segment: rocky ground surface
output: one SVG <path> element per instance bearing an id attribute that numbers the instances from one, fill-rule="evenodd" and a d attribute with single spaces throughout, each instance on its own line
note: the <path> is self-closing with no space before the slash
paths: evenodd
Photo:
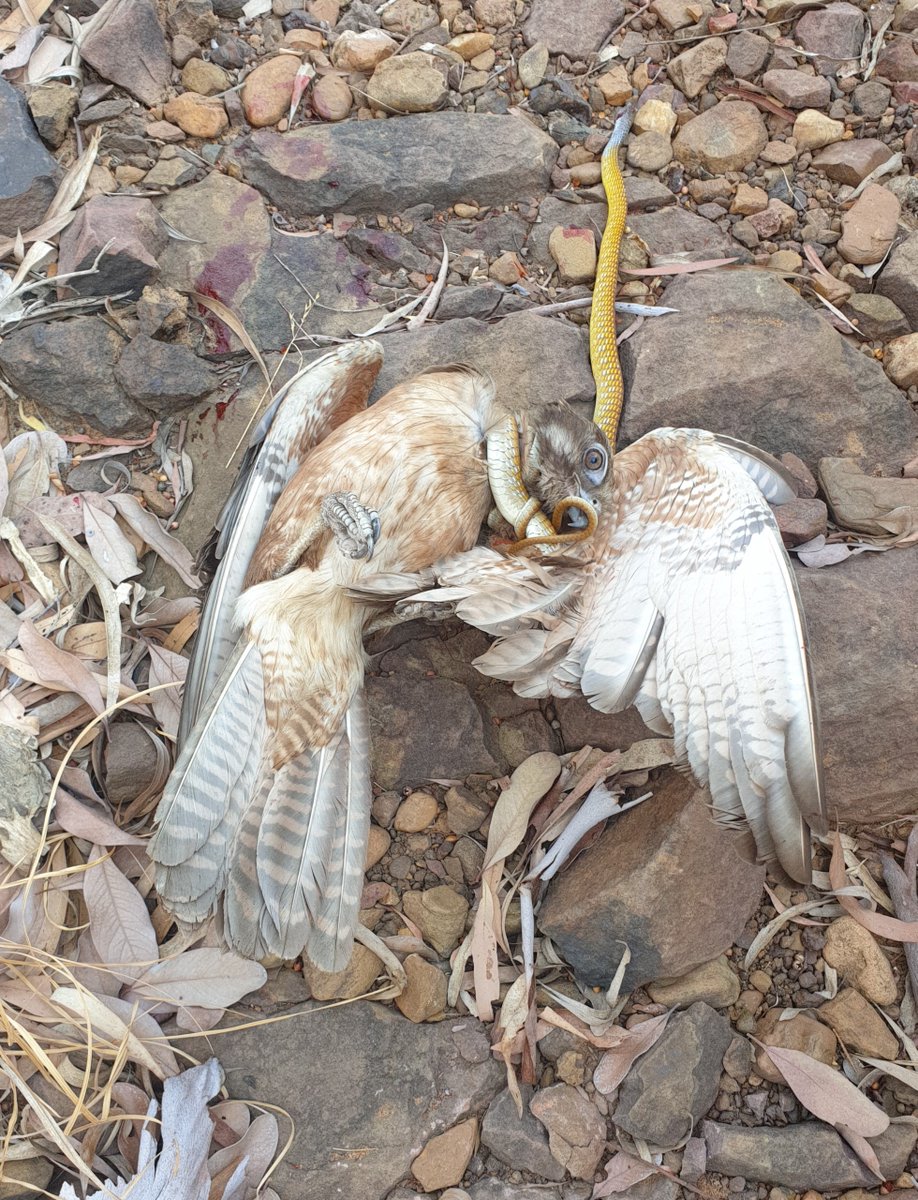
<path id="1" fill-rule="evenodd" d="M 239 335 L 253 341 L 279 380 L 318 348 L 381 325 L 386 360 L 379 388 L 435 362 L 474 361 L 522 401 L 592 399 L 585 321 L 605 211 L 598 158 L 619 105 L 636 101 L 635 127 L 623 157 L 629 206 L 620 298 L 675 308 L 668 317 L 635 319 L 621 348 L 628 391 L 624 440 L 663 424 L 697 425 L 748 439 L 781 456 L 799 480 L 799 499 L 778 513 L 788 547 L 865 538 L 874 547 L 827 568 L 797 570 L 813 644 L 833 816 L 870 827 L 857 846 L 871 879 L 882 879 L 881 850 L 902 844 L 918 795 L 914 702 L 918 555 L 886 544 L 918 531 L 918 131 L 917 3 L 792 3 L 788 0 L 531 0 L 351 0 L 118 0 L 30 1 L 45 38 L 23 37 L 23 6 L 0 3 L 0 241 L 9 280 L 30 244 L 47 238 L 59 248 L 41 259 L 44 307 L 14 315 L 0 291 L 0 383 L 9 400 L 9 431 L 33 413 L 76 442 L 66 487 L 104 493 L 117 475 L 196 552 L 228 490 L 227 461 L 265 391 Z M 671 772 L 653 778 L 654 800 L 619 822 L 548 891 L 540 923 L 586 986 L 606 984 L 617 962 L 616 937 L 630 944 L 628 1027 L 676 1006 L 664 1035 L 613 1091 L 593 1082 L 601 1050 L 558 1028 L 538 1043 L 542 1060 L 520 1120 L 483 1025 L 446 1007 L 448 962 L 471 922 L 496 782 L 534 752 L 624 748 L 647 734 L 634 714 L 603 718 L 581 701 L 549 704 L 521 699 L 469 666 L 485 639 L 471 630 L 414 624 L 376 640 L 370 686 L 376 792 L 365 921 L 383 935 L 417 939 L 397 1009 L 361 1002 L 218 1039 L 231 1092 L 282 1104 L 297 1121 L 292 1148 L 272 1181 L 284 1199 L 406 1200 L 419 1191 L 453 1200 L 586 1200 L 617 1144 L 667 1147 L 659 1174 L 627 1187 L 635 1200 L 672 1200 L 684 1194 L 762 1200 L 876 1195 L 877 1181 L 828 1125 L 814 1125 L 752 1037 L 841 1065 L 852 1051 L 887 1061 L 909 1056 L 880 1012 L 913 1029 L 901 950 L 842 916 L 829 925 L 788 923 L 748 966 L 744 955 L 776 908 L 813 897 L 778 888 L 760 905 L 762 879 L 709 824 L 703 797 Z M 283 969 L 251 1003 L 258 1015 L 366 992 L 380 963 L 361 947 L 344 979 Z M 875 1140 L 886 1196 L 915 1189 L 915 1124 L 906 1118 Z M 127 736 L 109 742 L 108 771 L 131 793 L 162 766 Z M 66 171 L 93 145 L 97 157 L 69 220 L 48 212 Z M 420 329 L 407 330 L 402 309 L 435 281 L 445 252 L 448 270 L 435 312 Z M 910 1117 L 915 1091 L 886 1077 L 875 1092 L 891 1117 Z M 146 581 L 178 596 L 188 588 L 162 565 Z M 79 456 L 104 445 L 110 466 Z M 726 258 L 737 268 L 685 269 Z"/>

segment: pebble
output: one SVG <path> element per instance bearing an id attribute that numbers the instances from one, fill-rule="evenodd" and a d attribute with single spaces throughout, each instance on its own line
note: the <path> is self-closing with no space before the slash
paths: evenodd
<path id="1" fill-rule="evenodd" d="M 792 109 L 822 108 L 829 104 L 831 92 L 828 80 L 822 76 L 805 74 L 799 70 L 773 69 L 765 72 L 762 82 L 767 91 L 783 104 Z"/>
<path id="2" fill-rule="evenodd" d="M 721 956 L 714 960 L 701 965 L 680 978 L 671 980 L 662 980 L 649 985 L 647 989 L 653 1001 L 668 1006 L 687 1006 L 701 1000 L 716 1009 L 727 1007 L 737 1002 L 740 992 L 739 979 L 725 956 Z"/>
<path id="3" fill-rule="evenodd" d="M 311 101 L 314 112 L 327 121 L 339 121 L 348 117 L 353 101 L 353 95 L 346 81 L 338 75 L 329 74 L 317 79 L 313 87 Z"/>
<path id="4" fill-rule="evenodd" d="M 331 59 L 334 66 L 351 71 L 369 74 L 385 59 L 391 57 L 398 48 L 398 42 L 381 29 L 368 29 L 359 33 L 348 29 L 341 33 L 336 41 L 332 50 Z"/>
<path id="5" fill-rule="evenodd" d="M 749 222 L 761 238 L 773 238 L 780 233 L 787 233 L 795 226 L 797 214 L 794 209 L 780 200 L 770 199 L 765 210 L 749 217 Z"/>
<path id="6" fill-rule="evenodd" d="M 494 42 L 494 35 L 486 32 L 479 31 L 460 34 L 447 42 L 447 48 L 460 56 L 464 61 L 469 62 L 485 51 L 490 49 Z"/>
<path id="7" fill-rule="evenodd" d="M 576 1179 L 591 1181 L 605 1149 L 606 1133 L 605 1122 L 595 1107 L 576 1087 L 562 1083 L 538 1091 L 530 1102 L 530 1111 L 548 1130 L 550 1151 L 555 1159 Z"/>
<path id="8" fill-rule="evenodd" d="M 146 136 L 154 140 L 169 144 L 183 141 L 185 137 L 184 131 L 179 127 L 167 121 L 154 121 L 146 127 Z"/>
<path id="9" fill-rule="evenodd" d="M 882 1006 L 895 1003 L 897 996 L 897 988 L 891 967 L 882 950 L 869 931 L 848 915 L 834 920 L 827 931 L 823 955 L 826 962 L 835 968 L 845 981 L 856 987 L 866 999 Z"/>
<path id="10" fill-rule="evenodd" d="M 740 182 L 737 186 L 730 208 L 731 213 L 740 214 L 744 216 L 749 216 L 764 211 L 768 205 L 768 193 L 763 189 L 744 182 Z"/>
<path id="11" fill-rule="evenodd" d="M 423 892 L 413 891 L 403 893 L 402 906 L 406 917 L 418 926 L 424 939 L 444 958 L 458 944 L 464 934 L 469 908 L 468 902 L 449 887 L 444 885 Z"/>
<path id="12" fill-rule="evenodd" d="M 514 1169 L 530 1171 L 549 1180 L 559 1181 L 564 1178 L 564 1168 L 555 1160 L 550 1151 L 545 1127 L 530 1113 L 529 1104 L 533 1091 L 531 1086 L 523 1084 L 520 1089 L 524 1105 L 522 1114 L 518 1113 L 515 1101 L 508 1088 L 500 1092 L 490 1105 L 482 1123 L 481 1140 L 483 1145 L 502 1162 Z"/>
<path id="13" fill-rule="evenodd" d="M 588 282 L 595 278 L 597 263 L 597 251 L 594 233 L 591 229 L 574 227 L 556 226 L 550 234 L 548 244 L 549 251 L 558 268 L 561 282 L 570 284 Z"/>
<path id="14" fill-rule="evenodd" d="M 838 251 L 846 260 L 857 265 L 867 265 L 879 262 L 885 257 L 896 235 L 901 208 L 899 200 L 886 188 L 878 184 L 870 184 L 854 204 L 841 218 L 842 235 L 837 244 Z"/>
<path id="15" fill-rule="evenodd" d="M 774 1007 L 756 1024 L 756 1038 L 766 1045 L 799 1051 L 827 1065 L 833 1065 L 836 1051 L 836 1038 L 832 1030 L 808 1013 L 800 1013 L 785 1020 L 780 1019 L 786 1010 Z M 758 1047 L 755 1056 L 756 1071 L 762 1078 L 774 1083 L 783 1082 L 783 1075 L 764 1050 Z"/>
<path id="16" fill-rule="evenodd" d="M 413 791 L 403 800 L 395 814 L 393 823 L 396 830 L 405 833 L 417 833 L 426 829 L 436 819 L 438 811 L 438 803 L 435 797 L 426 791 Z"/>
<path id="17" fill-rule="evenodd" d="M 391 838 L 386 830 L 375 824 L 371 824 L 368 837 L 365 870 L 368 870 L 379 862 L 388 851 L 391 844 Z"/>
<path id="18" fill-rule="evenodd" d="M 313 999 L 322 1002 L 340 999 L 353 999 L 372 990 L 374 982 L 383 969 L 379 959 L 362 944 L 355 943 L 349 964 L 341 971 L 332 973 L 319 970 L 304 957 L 303 968 L 303 977 Z"/>
<path id="19" fill-rule="evenodd" d="M 64 83 L 52 81 L 30 90 L 28 98 L 28 106 L 40 136 L 47 145 L 55 149 L 61 146 L 66 137 L 71 119 L 76 109 L 78 98 L 77 90 Z"/>
<path id="20" fill-rule="evenodd" d="M 472 1116 L 444 1133 L 430 1139 L 422 1151 L 412 1162 L 411 1172 L 427 1193 L 455 1185 L 461 1182 L 474 1152 L 478 1134 L 478 1119 Z"/>
<path id="21" fill-rule="evenodd" d="M 394 0 L 393 4 L 388 4 L 382 11 L 382 22 L 385 27 L 401 35 L 413 35 L 436 24 L 438 20 L 436 9 L 417 0 Z"/>
<path id="22" fill-rule="evenodd" d="M 722 100 L 680 128 L 673 145 L 675 157 L 686 166 L 701 167 L 715 174 L 741 170 L 756 159 L 768 140 L 765 124 L 759 111 L 751 102 Z"/>
<path id="23" fill-rule="evenodd" d="M 871 138 L 865 138 L 837 142 L 825 147 L 814 157 L 812 165 L 816 170 L 821 171 L 830 179 L 836 182 L 856 186 L 870 173 L 889 159 L 892 152 L 884 142 Z"/>
<path id="24" fill-rule="evenodd" d="M 164 107 L 163 114 L 167 121 L 177 126 L 191 136 L 204 138 L 209 140 L 217 137 L 228 128 L 228 118 L 222 101 L 214 97 L 204 97 L 192 92 L 187 92 L 169 101 Z"/>
<path id="25" fill-rule="evenodd" d="M 290 106 L 294 79 L 301 63 L 295 55 L 281 54 L 269 59 L 254 69 L 246 78 L 242 88 L 241 99 L 246 119 L 252 127 L 259 128 L 274 125 L 287 114 Z"/>
<path id="26" fill-rule="evenodd" d="M 890 88 L 876 80 L 869 80 L 855 87 L 852 97 L 855 112 L 873 120 L 877 120 L 882 117 L 890 103 L 891 93 Z"/>
<path id="27" fill-rule="evenodd" d="M 427 112 L 437 110 L 445 101 L 448 94 L 446 81 L 430 56 L 421 52 L 411 52 L 396 58 L 385 58 L 377 66 L 367 86 L 367 93 L 370 103 L 375 107 L 398 113 Z"/>
<path id="28" fill-rule="evenodd" d="M 798 499 L 775 508 L 774 515 L 786 547 L 798 546 L 825 532 L 827 528 L 827 509 L 823 501 L 816 499 Z"/>
<path id="29" fill-rule="evenodd" d="M 447 978 L 439 968 L 417 954 L 411 954 L 406 957 L 403 964 L 407 978 L 407 986 L 395 999 L 395 1003 L 404 1016 L 414 1023 L 418 1023 L 439 1018 L 445 1009 L 447 1001 Z"/>
<path id="30" fill-rule="evenodd" d="M 791 275 L 801 271 L 803 264 L 803 258 L 793 250 L 780 250 L 770 255 L 768 263 L 769 268 L 787 275 Z"/>
<path id="31" fill-rule="evenodd" d="M 486 801 L 467 788 L 460 786 L 452 786 L 446 791 L 445 798 L 447 813 L 447 824 L 451 832 L 459 836 L 476 832 L 491 811 Z M 467 206 L 455 205 L 454 210 L 459 216 L 458 209 Z"/>
<path id="32" fill-rule="evenodd" d="M 608 105 L 618 107 L 628 102 L 632 96 L 632 86 L 626 70 L 623 66 L 616 66 L 597 77 L 596 84 Z"/>
<path id="33" fill-rule="evenodd" d="M 669 138 L 677 122 L 677 116 L 670 103 L 661 99 L 651 98 L 641 105 L 635 115 L 633 125 L 634 132 L 638 134 L 651 131 L 660 133 Z"/>
<path id="34" fill-rule="evenodd" d="M 738 79 L 750 79 L 758 74 L 768 59 L 771 49 L 769 41 L 763 36 L 743 30 L 729 39 L 729 43 L 726 63 L 727 67 Z"/>
<path id="35" fill-rule="evenodd" d="M 542 82 L 548 66 L 549 56 L 547 47 L 541 42 L 536 42 L 521 55 L 517 64 L 517 71 L 521 87 L 528 90 L 536 87 Z M 630 84 L 627 91 L 630 98 Z M 601 86 L 601 76 L 598 82 Z"/>
<path id="36" fill-rule="evenodd" d="M 868 339 L 886 341 L 909 334 L 909 324 L 901 310 L 886 297 L 876 293 L 853 294 L 847 302 L 848 313 L 856 318 L 859 329 Z"/>
<path id="37" fill-rule="evenodd" d="M 506 251 L 497 258 L 491 265 L 488 272 L 490 278 L 507 286 L 517 284 L 525 272 L 516 254 L 511 251 Z"/>
<path id="38" fill-rule="evenodd" d="M 834 120 L 816 109 L 804 108 L 794 121 L 793 135 L 799 151 L 812 150 L 821 148 L 841 140 L 845 131 L 844 122 Z"/>
<path id="39" fill-rule="evenodd" d="M 231 82 L 226 72 L 219 66 L 213 63 L 205 62 L 199 58 L 191 58 L 182 70 L 181 80 L 183 88 L 187 91 L 194 92 L 204 96 L 212 96 L 227 90 Z"/>
<path id="40" fill-rule="evenodd" d="M 709 37 L 681 53 L 670 61 L 668 68 L 668 76 L 684 95 L 690 99 L 697 97 L 718 71 L 725 66 L 727 57 L 727 39 L 715 37 Z"/>
<path id="41" fill-rule="evenodd" d="M 321 51 L 325 40 L 318 30 L 303 28 L 297 28 L 286 31 L 282 45 L 293 50 L 298 54 L 304 54 L 310 51 Z"/>
<path id="42" fill-rule="evenodd" d="M 773 140 L 768 143 L 760 155 L 760 160 L 777 165 L 786 165 L 795 159 L 797 152 L 795 144 L 783 141 Z"/>
<path id="43" fill-rule="evenodd" d="M 888 376 L 900 387 L 904 389 L 918 385 L 918 333 L 913 333 L 895 339 L 886 346 L 884 353 L 884 367 Z"/>
<path id="44" fill-rule="evenodd" d="M 673 157 L 673 148 L 668 135 L 654 131 L 648 131 L 630 139 L 628 144 L 626 158 L 629 166 L 641 171 L 656 172 L 668 166 Z"/>
<path id="45" fill-rule="evenodd" d="M 898 1040 L 882 1018 L 860 993 L 853 988 L 844 988 L 831 1000 L 820 1006 L 816 1015 L 831 1027 L 842 1044 L 849 1049 L 871 1056 L 887 1060 L 894 1060 L 898 1054 Z"/>

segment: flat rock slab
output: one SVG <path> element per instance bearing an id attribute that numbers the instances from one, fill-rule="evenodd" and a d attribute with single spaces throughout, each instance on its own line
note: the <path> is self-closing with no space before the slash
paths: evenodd
<path id="1" fill-rule="evenodd" d="M 855 350 L 789 286 L 767 272 L 720 270 L 676 278 L 666 289 L 662 302 L 679 312 L 647 323 L 620 348 L 627 394 L 621 438 L 626 443 L 654 428 L 668 425 L 701 427 L 743 438 L 775 454 L 792 450 L 811 465 L 825 455 L 858 457 L 868 471 L 875 467 L 898 468 L 912 455 L 918 423 L 902 393 L 889 382 L 878 363 Z"/>
<path id="2" fill-rule="evenodd" d="M 918 742 L 915 737 L 914 684 L 918 650 L 918 630 L 914 617 L 914 598 L 918 592 L 918 555 L 908 550 L 891 550 L 884 553 L 864 553 L 832 568 L 796 570 L 808 626 L 820 712 L 830 821 L 879 822 L 918 811 Z"/>
<path id="3" fill-rule="evenodd" d="M 505 1071 L 491 1056 L 486 1030 L 474 1020 L 449 1020 L 436 1024 L 413 1024 L 382 1004 L 358 1003 L 338 1008 L 303 1012 L 300 1018 L 220 1036 L 218 1050 L 230 1096 L 282 1105 L 294 1120 L 293 1145 L 271 1182 L 281 1196 L 305 1200 L 381 1200 L 403 1176 L 427 1141 L 467 1117 L 482 1112 L 505 1082 Z"/>
<path id="4" fill-rule="evenodd" d="M 458 201 L 490 205 L 509 204 L 546 191 L 559 148 L 552 138 L 524 120 L 485 114 L 424 113 L 387 121 L 349 121 L 282 134 L 267 130 L 257 131 L 233 146 L 227 154 L 241 168 L 246 179 L 289 216 L 300 217 L 329 213 L 395 213 L 423 202 L 444 208 Z"/>
<path id="5" fill-rule="evenodd" d="M 860 1187 L 874 1189 L 877 1181 L 838 1134 L 827 1125 L 815 1120 L 787 1127 L 746 1128 L 704 1121 L 700 1129 L 707 1146 L 707 1169 L 729 1176 L 742 1176 L 748 1180 L 792 1188 L 800 1192 L 813 1188 L 821 1192 Z M 896 1179 L 904 1169 L 916 1139 L 916 1132 L 909 1124 L 892 1124 L 880 1137 L 870 1139 L 885 1179 Z"/>
<path id="6" fill-rule="evenodd" d="M 734 836 L 711 820 L 708 795 L 676 772 L 668 769 L 653 785 L 654 797 L 617 820 L 594 844 L 565 869 L 550 887 L 539 917 L 539 927 L 555 941 L 562 956 L 586 984 L 606 986 L 612 978 L 626 943 L 632 953 L 623 984 L 624 992 L 657 979 L 678 976 L 715 957 L 734 942 L 758 903 L 765 872 L 740 857 Z"/>

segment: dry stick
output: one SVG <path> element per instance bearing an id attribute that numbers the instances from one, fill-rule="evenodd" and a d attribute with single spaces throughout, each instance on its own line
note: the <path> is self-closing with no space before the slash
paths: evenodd
<path id="1" fill-rule="evenodd" d="M 904 860 L 904 869 L 899 867 L 891 854 L 884 852 L 880 854 L 885 882 L 897 917 L 904 921 L 918 921 L 918 885 L 916 881 L 916 868 L 918 864 L 918 822 L 913 827 L 908 839 Z M 918 998 L 918 943 L 903 943 L 913 994 Z"/>

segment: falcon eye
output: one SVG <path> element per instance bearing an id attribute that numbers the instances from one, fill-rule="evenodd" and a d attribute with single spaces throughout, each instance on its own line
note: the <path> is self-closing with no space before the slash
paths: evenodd
<path id="1" fill-rule="evenodd" d="M 586 471 L 593 475 L 604 473 L 607 462 L 607 457 L 605 452 L 601 446 L 593 445 L 586 450 L 583 456 L 582 462 Z"/>

